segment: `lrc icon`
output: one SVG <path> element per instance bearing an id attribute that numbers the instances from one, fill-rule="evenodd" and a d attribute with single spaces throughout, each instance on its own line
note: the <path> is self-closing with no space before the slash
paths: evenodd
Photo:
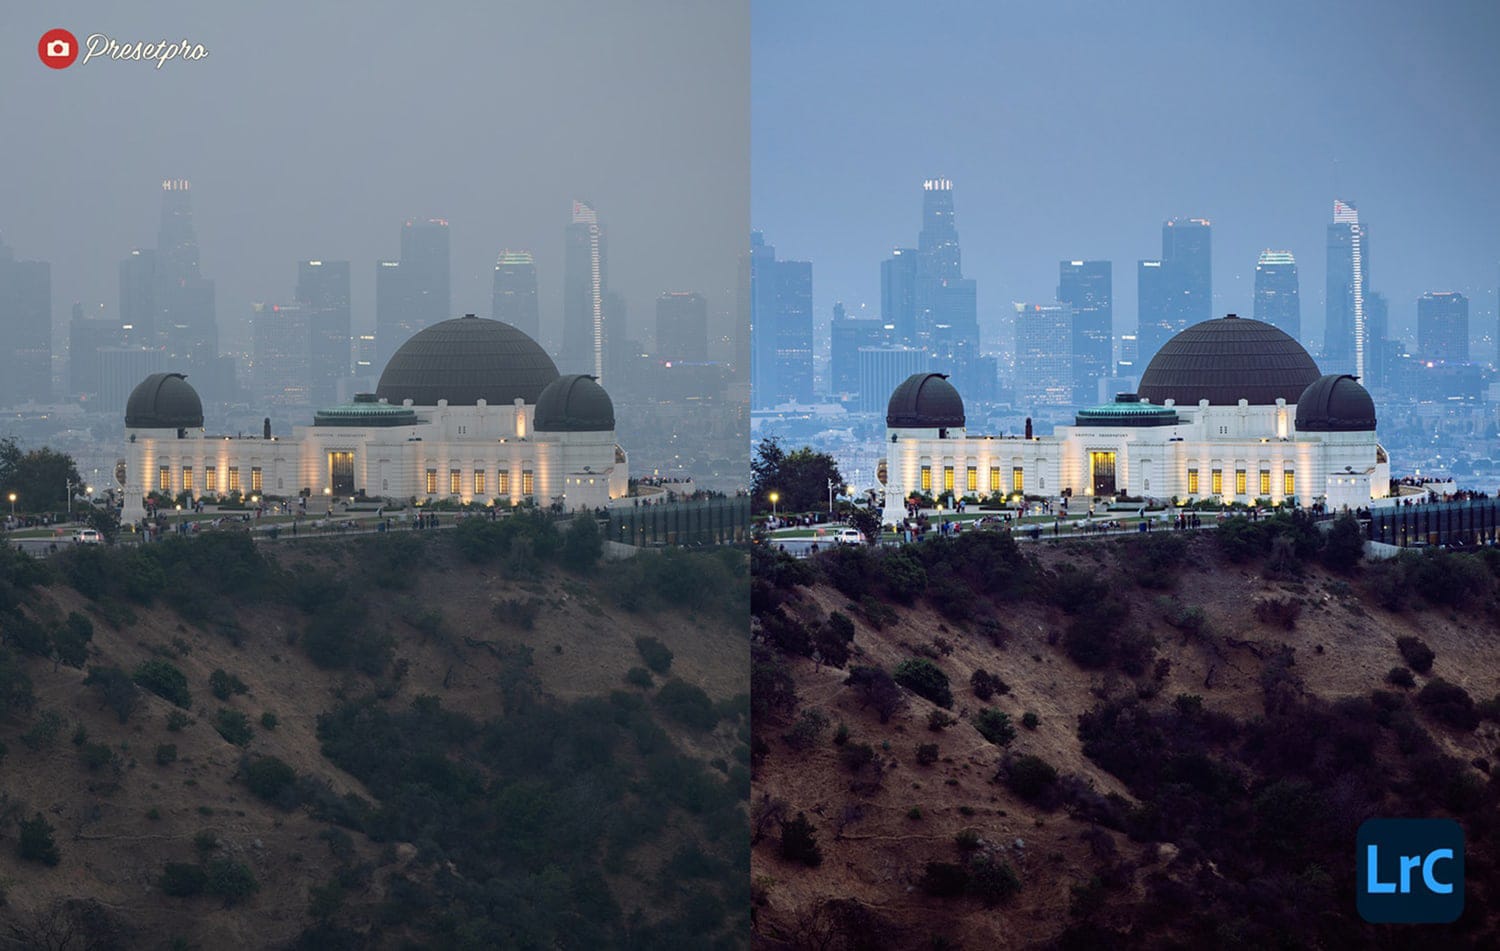
<path id="1" fill-rule="evenodd" d="M 1464 840 L 1462 828 L 1456 821 L 1437 819 L 1369 819 L 1360 826 L 1357 835 L 1357 907 L 1362 918 L 1371 923 L 1445 923 L 1456 921 L 1464 908 Z"/>

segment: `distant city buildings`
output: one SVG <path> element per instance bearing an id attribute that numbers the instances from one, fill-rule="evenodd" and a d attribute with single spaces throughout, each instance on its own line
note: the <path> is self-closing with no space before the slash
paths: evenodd
<path id="1" fill-rule="evenodd" d="M 1253 318 L 1276 327 L 1295 339 L 1301 339 L 1301 319 L 1298 271 L 1294 256 L 1290 251 L 1276 251 L 1267 249 L 1259 255 L 1255 272 Z"/>
<path id="2" fill-rule="evenodd" d="M 352 336 L 350 264 L 346 261 L 307 260 L 299 262 L 295 295 L 297 304 L 306 317 L 308 343 L 306 351 L 307 379 L 303 384 L 309 399 L 315 405 L 331 405 L 339 400 L 341 383 L 350 376 L 352 359 Z"/>
<path id="3" fill-rule="evenodd" d="M 1418 346 L 1419 356 L 1425 361 L 1461 364 L 1469 362 L 1469 300 L 1464 294 L 1451 292 L 1426 292 L 1417 301 Z"/>
<path id="4" fill-rule="evenodd" d="M 451 317 L 451 280 L 449 226 L 445 219 L 433 218 L 425 220 L 409 219 L 403 225 L 400 238 L 400 260 L 376 262 L 376 335 L 379 364 L 383 365 L 399 346 L 421 329 Z"/>
<path id="5" fill-rule="evenodd" d="M 256 303 L 252 305 L 252 380 L 257 396 L 269 404 L 281 406 L 304 406 L 312 403 L 311 390 L 310 342 L 312 335 L 311 311 L 297 304 L 287 305 Z"/>
<path id="6" fill-rule="evenodd" d="M 1362 378 L 1365 374 L 1366 322 L 1364 293 L 1366 277 L 1365 245 L 1367 233 L 1353 204 L 1335 199 L 1332 220 L 1327 229 L 1327 250 L 1325 335 L 1322 359 L 1324 368 L 1331 372 L 1347 372 Z"/>
<path id="7" fill-rule="evenodd" d="M 766 244 L 760 231 L 751 234 L 751 315 L 753 332 L 752 375 L 752 398 L 755 408 L 769 407 L 790 401 L 809 403 L 813 400 L 812 264 L 808 262 L 777 260 L 774 246 Z"/>
<path id="8" fill-rule="evenodd" d="M 539 338 L 540 326 L 537 274 L 532 252 L 504 250 L 499 254 L 494 271 L 492 289 L 492 317 L 516 327 L 534 339 Z"/>
<path id="9" fill-rule="evenodd" d="M 596 209 L 587 202 L 573 201 L 571 222 L 566 227 L 565 244 L 562 337 L 558 362 L 564 372 L 589 374 L 602 379 L 605 365 L 606 278 L 604 236 Z"/>
<path id="10" fill-rule="evenodd" d="M 1074 404 L 1073 340 L 1074 336 L 1074 311 L 1071 305 L 1064 303 L 1039 304 L 1017 303 L 1015 307 L 1016 405 L 1025 410 L 1049 407 L 1066 407 Z"/>
<path id="11" fill-rule="evenodd" d="M 1161 257 L 1156 260 L 1143 260 L 1138 263 L 1138 331 L 1141 353 L 1152 354 L 1174 335 L 1188 326 L 1212 318 L 1211 245 L 1211 222 L 1201 218 L 1173 218 L 1163 223 Z"/>
<path id="12" fill-rule="evenodd" d="M 861 380 L 861 350 L 885 347 L 888 341 L 887 324 L 878 318 L 850 318 L 841 302 L 834 305 L 833 319 L 830 328 L 830 388 L 834 397 L 859 396 L 864 392 Z"/>
<path id="13" fill-rule="evenodd" d="M 890 392 L 903 381 L 913 374 L 928 372 L 930 354 L 926 350 L 912 347 L 864 347 L 857 351 L 857 390 L 859 394 L 858 411 L 868 413 L 880 412 L 885 406 Z"/>
<path id="14" fill-rule="evenodd" d="M 658 298 L 656 304 L 656 355 L 659 360 L 674 362 L 706 362 L 708 358 L 708 322 L 707 301 L 701 294 L 690 292 L 664 292 Z"/>
<path id="15" fill-rule="evenodd" d="M 51 399 L 51 368 L 52 302 L 51 265 L 47 262 L 15 259 L 12 249 L 0 240 L 0 405 L 15 405 L 30 401 L 45 403 Z"/>
<path id="16" fill-rule="evenodd" d="M 1078 405 L 1089 405 L 1107 398 L 1100 393 L 1100 383 L 1111 375 L 1111 360 L 1113 344 L 1113 302 L 1111 261 L 1060 261 L 1057 301 L 1071 306 L 1073 315 L 1071 343 L 1073 402 Z"/>

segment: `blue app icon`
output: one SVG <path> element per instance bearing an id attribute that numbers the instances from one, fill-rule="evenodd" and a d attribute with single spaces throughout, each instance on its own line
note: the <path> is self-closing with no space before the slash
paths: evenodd
<path id="1" fill-rule="evenodd" d="M 1367 819 L 1357 832 L 1357 907 L 1362 919 L 1372 923 L 1449 923 L 1458 919 L 1464 908 L 1464 837 L 1462 828 L 1456 821 L 1444 819 Z"/>

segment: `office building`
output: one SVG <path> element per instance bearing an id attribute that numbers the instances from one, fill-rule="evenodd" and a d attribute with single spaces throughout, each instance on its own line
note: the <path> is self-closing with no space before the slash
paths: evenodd
<path id="1" fill-rule="evenodd" d="M 589 203 L 574 200 L 572 207 L 572 218 L 566 229 L 565 242 L 562 339 L 558 362 L 565 372 L 588 373 L 600 378 L 604 377 L 604 359 L 607 281 L 606 277 L 604 236 L 597 212 Z"/>
<path id="2" fill-rule="evenodd" d="M 492 289 L 492 318 L 508 323 L 535 339 L 539 338 L 540 326 L 537 274 L 532 252 L 504 250 L 498 256 L 494 271 Z"/>
<path id="3" fill-rule="evenodd" d="M 751 301 L 753 353 L 752 366 L 752 397 L 757 408 L 773 406 L 790 401 L 809 403 L 813 400 L 812 264 L 808 262 L 777 260 L 774 246 L 766 244 L 761 232 L 753 232 L 751 239 Z"/>
<path id="4" fill-rule="evenodd" d="M 379 362 L 383 364 L 394 354 L 395 349 L 423 328 L 451 317 L 449 228 L 446 219 L 433 218 L 425 220 L 411 219 L 404 222 L 400 237 L 401 254 L 398 260 L 376 262 L 376 337 Z"/>
<path id="5" fill-rule="evenodd" d="M 860 396 L 856 405 L 861 413 L 877 413 L 884 407 L 889 393 L 904 380 L 914 374 L 928 372 L 929 354 L 925 349 L 901 346 L 859 348 L 857 355 L 857 389 Z"/>
<path id="6" fill-rule="evenodd" d="M 876 318 L 849 318 L 843 305 L 835 304 L 830 330 L 830 390 L 835 397 L 854 396 L 861 393 L 860 369 L 861 349 L 880 348 L 887 345 L 886 323 Z"/>
<path id="7" fill-rule="evenodd" d="M 1450 292 L 1429 292 L 1422 295 L 1417 301 L 1418 355 L 1424 361 L 1460 364 L 1469 362 L 1469 302 L 1465 294 Z"/>
<path id="8" fill-rule="evenodd" d="M 916 291 L 918 250 L 909 248 L 893 249 L 892 256 L 881 263 L 881 318 L 883 322 L 892 326 L 895 341 L 910 346 L 919 344 L 916 308 Z"/>
<path id="9" fill-rule="evenodd" d="M 1091 405 L 1098 400 L 1099 382 L 1112 375 L 1111 362 L 1113 341 L 1112 262 L 1074 260 L 1060 262 L 1057 302 L 1071 305 L 1073 312 L 1073 325 L 1071 346 L 1073 369 L 1073 402 L 1078 405 Z"/>
<path id="10" fill-rule="evenodd" d="M 1253 318 L 1275 326 L 1294 338 L 1300 339 L 1301 331 L 1299 280 L 1297 266 L 1291 251 L 1277 251 L 1267 249 L 1259 255 L 1255 272 L 1253 307 Z"/>
<path id="11" fill-rule="evenodd" d="M 1017 407 L 1025 411 L 1048 407 L 1064 407 L 1074 404 L 1073 337 L 1074 314 L 1072 306 L 1065 303 L 1037 304 L 1016 303 L 1015 308 L 1015 390 Z"/>
<path id="12" fill-rule="evenodd" d="M 1353 204 L 1334 200 L 1333 220 L 1327 227 L 1326 303 L 1323 367 L 1330 372 L 1347 372 L 1363 378 L 1365 374 L 1365 255 L 1366 231 Z"/>
<path id="13" fill-rule="evenodd" d="M 16 259 L 12 250 L 0 241 L 0 405 L 16 405 L 27 402 L 47 403 L 52 398 L 51 371 L 52 296 L 50 263 Z"/>
<path id="14" fill-rule="evenodd" d="M 308 377 L 306 383 L 309 400 L 316 405 L 331 405 L 337 401 L 341 383 L 350 375 L 352 360 L 352 336 L 350 266 L 348 261 L 311 260 L 299 262 L 296 302 L 306 317 L 309 340 L 307 361 Z"/>
<path id="15" fill-rule="evenodd" d="M 707 303 L 703 295 L 693 292 L 664 292 L 658 298 L 656 304 L 656 355 L 659 360 L 674 362 L 706 362 L 708 358 Z"/>

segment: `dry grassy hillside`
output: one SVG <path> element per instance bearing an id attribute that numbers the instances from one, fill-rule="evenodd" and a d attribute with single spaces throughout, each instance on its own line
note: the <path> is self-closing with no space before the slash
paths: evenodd
<path id="1" fill-rule="evenodd" d="M 997 543 L 925 551 L 893 567 L 878 555 L 838 553 L 805 566 L 764 559 L 756 567 L 756 723 L 752 860 L 758 941 L 775 948 L 1256 947 L 1278 934 L 1293 947 L 1365 946 L 1399 939 L 1359 924 L 1352 908 L 1353 826 L 1366 815 L 1459 815 L 1469 830 L 1469 905 L 1460 925 L 1440 930 L 1451 943 L 1480 945 L 1497 934 L 1491 887 L 1471 884 L 1493 871 L 1499 703 L 1474 730 L 1444 725 L 1416 698 L 1422 685 L 1441 677 L 1479 700 L 1500 695 L 1500 651 L 1493 575 L 1485 566 L 1467 574 L 1475 587 L 1450 606 L 1424 602 L 1415 579 L 1388 565 L 1333 574 L 1309 552 L 1232 550 L 1205 536 L 1145 547 L 1137 540 L 1043 546 L 1029 556 Z M 859 667 L 892 673 L 915 660 L 945 674 L 952 700 L 947 708 L 905 687 L 874 684 Z M 1385 682 L 1402 660 L 1396 638 L 1411 635 L 1425 641 L 1437 658 L 1409 689 Z M 1260 851 L 1240 863 L 1213 843 L 1243 830 Z M 986 709 L 1008 715 L 992 743 L 976 726 Z M 1092 711 L 1099 743 L 1087 749 L 1079 717 Z M 809 822 L 821 860 L 812 865 L 798 813 Z M 1317 817 L 1315 827 L 1295 830 L 1301 812 Z"/>
<path id="2" fill-rule="evenodd" d="M 102 581 L 86 565 L 6 563 L 0 589 L 0 692 L 16 701 L 18 678 L 30 680 L 30 702 L 11 702 L 0 728 L 6 752 L 0 767 L 0 947 L 390 947 L 408 943 L 477 947 L 540 941 L 585 907 L 597 908 L 602 945 L 696 915 L 701 934 L 744 935 L 727 910 L 744 887 L 722 872 L 742 851 L 713 827 L 743 820 L 744 744 L 745 646 L 743 626 L 733 623 L 732 554 L 695 556 L 722 590 L 675 606 L 629 564 L 569 570 L 515 539 L 465 550 L 452 533 L 264 548 L 202 547 L 161 573 L 132 553 L 106 552 Z M 110 689 L 89 671 L 108 667 L 130 674 L 161 661 L 183 674 L 192 702 L 188 711 L 147 690 Z M 57 865 L 20 858 L 18 822 L 39 814 L 52 826 Z M 653 636 L 671 651 L 670 671 L 647 688 L 626 685 L 625 672 L 644 665 L 636 638 Z M 701 689 L 715 708 L 690 725 L 656 695 L 669 678 Z M 35 640 L 48 630 L 61 646 L 73 615 L 92 625 L 85 664 L 74 668 Z M 162 874 L 169 862 L 206 869 L 208 884 L 189 898 L 165 894 Z M 567 783 L 574 772 L 596 785 L 589 818 L 549 811 L 547 797 L 583 796 Z M 593 822 L 598 839 L 573 842 L 566 874 L 545 839 L 551 829 Z M 518 902 L 538 909 L 549 900 L 557 920 L 508 925 L 483 909 Z M 688 807 L 650 792 L 659 769 L 702 791 Z M 221 709 L 244 713 L 253 736 L 238 746 L 216 730 Z M 264 797 L 252 790 L 252 769 L 274 757 L 296 773 L 287 782 L 263 764 Z M 623 830 L 613 812 L 650 808 L 657 823 Z M 475 888 L 563 892 L 546 898 L 471 894 Z M 665 868 L 686 853 L 700 862 L 690 882 Z M 320 716 L 346 710 L 340 739 L 320 730 Z M 209 686 L 216 669 L 233 677 L 221 700 Z M 506 755 L 528 758 L 524 778 L 503 767 Z M 541 735 L 535 750 L 511 751 L 528 731 Z M 156 588 L 142 593 L 125 578 L 137 572 Z M 234 887 L 236 866 L 253 878 L 254 889 Z M 249 554 L 251 565 L 207 564 Z"/>

